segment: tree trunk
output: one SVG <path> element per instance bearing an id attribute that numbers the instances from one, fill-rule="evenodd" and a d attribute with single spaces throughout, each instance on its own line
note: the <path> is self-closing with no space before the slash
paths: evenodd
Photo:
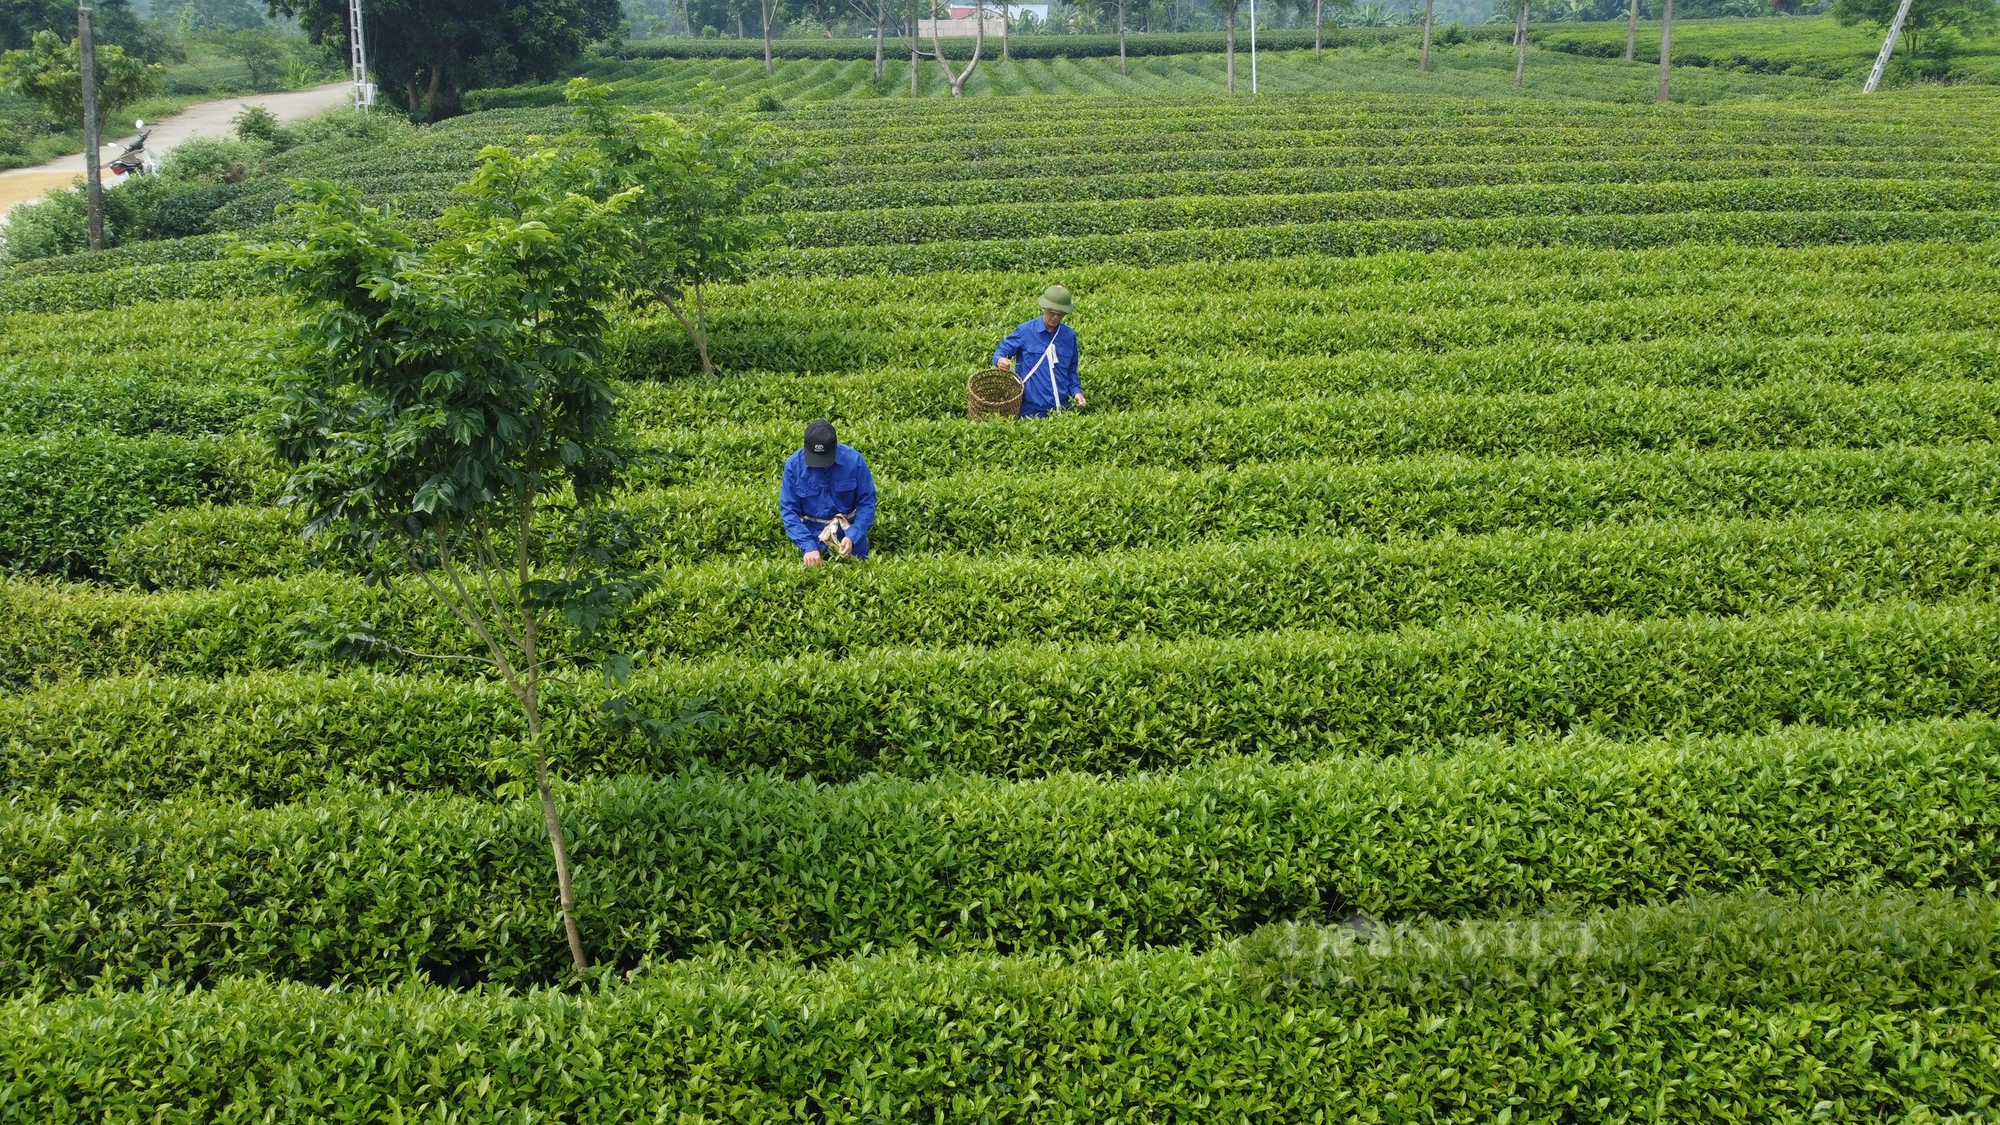
<path id="1" fill-rule="evenodd" d="M 1120 0 L 1117 10 L 1120 62 L 1121 75 L 1129 75 L 1126 47 L 1125 0 Z"/>
<path id="2" fill-rule="evenodd" d="M 1432 40 L 1432 36 L 1434 21 L 1434 0 L 1426 0 L 1422 51 L 1420 58 L 1420 72 L 1427 72 Z"/>
<path id="3" fill-rule="evenodd" d="M 975 7 L 975 49 L 963 72 L 955 73 L 942 49 L 940 39 L 937 33 L 936 5 L 933 3 L 933 21 L 932 36 L 934 56 L 946 75 L 951 98 L 962 99 L 964 87 L 978 65 L 983 48 L 984 6 L 983 1 Z"/>
<path id="4" fill-rule="evenodd" d="M 953 86 L 953 98 L 963 98 L 963 89 L 979 63 L 983 48 L 985 15 L 984 0 L 980 0 L 975 9 L 975 48 L 972 56 L 965 69 Z"/>
<path id="5" fill-rule="evenodd" d="M 1665 104 L 1670 101 L 1670 71 L 1672 0 L 1664 0 L 1662 10 L 1662 28 L 1657 96 L 1657 102 Z"/>
<path id="6" fill-rule="evenodd" d="M 741 11 L 739 9 L 734 15 L 736 27 L 736 37 L 740 40 L 747 37 L 745 30 Z"/>
<path id="7" fill-rule="evenodd" d="M 1514 84 L 1518 89 L 1523 83 L 1527 37 L 1530 15 L 1530 0 L 1521 0 L 1517 16 L 1516 40 L 1517 52 L 1517 65 Z"/>
<path id="8" fill-rule="evenodd" d="M 591 963 L 583 943 L 576 918 L 575 896 L 565 836 L 549 780 L 546 756 L 540 733 L 541 729 L 539 711 L 531 696 L 527 704 L 531 740 L 534 747 L 534 764 L 536 785 L 556 866 L 561 913 L 575 972 L 580 976 L 588 972 Z"/>
<path id="9" fill-rule="evenodd" d="M 1636 26 L 1639 14 L 1639 0 L 1630 0 L 1628 16 L 1628 35 L 1624 58 L 1627 62 L 1635 61 L 1636 33 Z"/>
<path id="10" fill-rule="evenodd" d="M 1323 26 L 1323 6 L 1324 0 L 1315 0 L 1315 28 L 1314 57 L 1318 61 L 1322 56 Z"/>
<path id="11" fill-rule="evenodd" d="M 921 0 L 913 0 L 913 21 L 910 27 L 910 95 L 913 99 L 920 96 L 920 89 L 918 37 L 921 22 Z"/>
<path id="12" fill-rule="evenodd" d="M 429 87 L 425 97 L 423 113 L 426 120 L 431 118 L 440 89 L 444 64 L 442 60 L 436 60 L 432 66 Z"/>
<path id="13" fill-rule="evenodd" d="M 1232 95 L 1236 90 L 1235 71 L 1234 67 L 1236 10 L 1232 5 L 1228 10 L 1226 16 L 1227 35 L 1226 40 L 1226 67 L 1227 89 Z"/>
<path id="14" fill-rule="evenodd" d="M 715 368 L 710 359 L 709 344 L 706 334 L 706 320 L 705 305 L 701 282 L 697 280 L 691 287 L 693 292 L 695 311 L 694 321 L 699 331 L 696 338 L 698 348 L 704 367 L 705 374 L 715 375 Z"/>
<path id="15" fill-rule="evenodd" d="M 590 963 L 576 919 L 576 902 L 566 840 L 549 779 L 539 704 L 538 617 L 531 609 L 523 614 L 520 646 L 523 658 L 520 700 L 525 710 L 534 758 L 535 780 L 556 867 L 561 913 L 575 971 L 580 976 L 588 972 Z M 518 589 L 525 592 L 531 579 L 529 540 L 534 517 L 534 497 L 531 491 L 520 499 L 516 540 L 516 578 Z"/>
<path id="16" fill-rule="evenodd" d="M 878 0 L 876 12 L 876 41 L 874 47 L 874 78 L 878 83 L 883 79 L 885 71 L 885 48 L 887 13 L 887 0 Z"/>
<path id="17" fill-rule="evenodd" d="M 774 71 L 772 52 L 772 17 L 771 0 L 761 0 L 762 31 L 763 35 L 764 67 L 767 77 L 773 75 Z"/>
<path id="18" fill-rule="evenodd" d="M 704 376 L 711 376 L 716 373 L 710 358 L 705 329 L 705 311 L 702 306 L 700 288 L 698 284 L 692 288 L 695 301 L 692 314 L 663 289 L 656 290 L 654 294 L 689 334 L 697 348 Z"/>
<path id="19" fill-rule="evenodd" d="M 1011 0 L 1002 0 L 1002 13 L 1003 17 L 1002 36 L 1002 53 L 1001 57 L 1003 61 L 1010 59 L 1009 46 L 1009 38 L 1011 18 Z"/>

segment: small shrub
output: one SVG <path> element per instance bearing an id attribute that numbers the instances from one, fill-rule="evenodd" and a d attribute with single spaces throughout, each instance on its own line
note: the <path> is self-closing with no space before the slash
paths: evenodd
<path id="1" fill-rule="evenodd" d="M 74 188 L 51 191 L 40 203 L 15 209 L 8 223 L 0 231 L 0 238 L 4 238 L 4 255 L 8 261 L 18 263 L 77 253 L 88 248 L 86 205 L 84 194 Z M 105 235 L 107 245 L 115 244 L 115 230 L 107 215 Z"/>
<path id="2" fill-rule="evenodd" d="M 246 107 L 231 120 L 240 141 L 270 145 L 275 143 L 279 130 L 278 119 L 268 108 L 258 104 Z"/>
<path id="3" fill-rule="evenodd" d="M 194 138 L 179 144 L 164 161 L 158 174 L 161 179 L 186 183 L 237 183 L 254 175 L 271 152 L 267 145 L 260 141 Z"/>

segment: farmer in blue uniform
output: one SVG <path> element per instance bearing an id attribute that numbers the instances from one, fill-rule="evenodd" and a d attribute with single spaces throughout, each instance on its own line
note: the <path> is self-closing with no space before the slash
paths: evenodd
<path id="1" fill-rule="evenodd" d="M 826 551 L 836 552 L 840 558 L 866 559 L 869 549 L 866 535 L 875 519 L 877 495 L 871 473 L 863 457 L 855 449 L 839 443 L 832 423 L 818 418 L 806 426 L 804 446 L 789 457 L 783 468 L 779 504 L 787 535 L 803 554 L 804 565 L 819 566 Z"/>
<path id="2" fill-rule="evenodd" d="M 1074 409 L 1088 405 L 1080 385 L 1078 370 L 1079 349 L 1075 331 L 1062 322 L 1073 310 L 1072 296 L 1064 286 L 1050 285 L 1040 297 L 1041 316 L 1021 324 L 995 349 L 994 365 L 1014 372 L 1024 385 L 1020 415 L 1035 418 L 1063 409 L 1066 402 Z"/>

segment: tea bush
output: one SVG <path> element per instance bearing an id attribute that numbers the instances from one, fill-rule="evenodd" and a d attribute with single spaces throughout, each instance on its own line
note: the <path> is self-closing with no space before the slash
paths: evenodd
<path id="1" fill-rule="evenodd" d="M 1975 1120 L 1999 1097 L 1992 950 L 2000 876 L 1999 350 L 1992 293 L 2000 282 L 1999 103 L 1974 87 L 1818 99 L 1823 80 L 1688 70 L 1659 107 L 1646 69 L 1537 51 L 1520 94 L 1497 26 L 1413 64 L 1410 30 L 1338 31 L 1328 58 L 1267 52 L 1257 99 L 1223 99 L 1213 54 L 985 63 L 969 100 L 906 101 L 860 59 L 591 58 L 620 101 L 684 113 L 708 76 L 761 114 L 762 150 L 796 171 L 769 207 L 790 235 L 704 294 L 720 376 L 700 378 L 683 326 L 654 308 L 616 308 L 607 348 L 633 456 L 617 498 L 639 540 L 620 562 L 656 569 L 633 613 L 602 639 L 635 663 L 614 682 L 547 637 L 544 715 L 592 975 L 569 973 L 542 819 L 522 796 L 520 712 L 506 686 L 451 659 L 476 644 L 413 580 L 304 540 L 260 433 L 276 329 L 300 315 L 230 254 L 235 237 L 269 238 L 291 176 L 330 176 L 400 210 L 420 243 L 485 144 L 534 145 L 571 127 L 552 86 L 478 94 L 496 108 L 420 129 L 347 112 L 285 131 L 258 175 L 168 216 L 214 233 L 10 264 L 0 282 L 0 910 L 0 1120 L 559 1120 Z M 806 570 L 774 518 L 776 470 L 817 415 L 871 460 L 883 498 L 870 564 Z M 1075 291 L 1089 409 L 1037 422 L 967 420 L 963 380 L 1052 281 Z M 1019 38 L 1021 54 L 1106 49 L 1104 40 Z M 781 53 L 843 57 L 857 44 L 791 39 Z"/>
<path id="2" fill-rule="evenodd" d="M 1989 725 L 1948 724 L 1850 734 L 1621 745 L 1590 739 L 1379 762 L 1337 761 L 1301 766 L 1236 761 L 1196 771 L 1106 781 L 1072 774 L 1014 784 L 967 778 L 835 785 L 705 776 L 609 781 L 566 793 L 585 930 L 604 960 L 625 966 L 725 946 L 844 956 L 887 945 L 1000 952 L 1206 944 L 1272 921 L 1337 920 L 1354 908 L 1390 920 L 1481 917 L 1544 907 L 1639 904 L 1735 887 L 1798 893 L 1834 888 L 1981 890 L 2000 877 L 1999 753 Z M 564 956 L 546 886 L 538 810 L 444 797 L 377 797 L 333 791 L 279 810 L 179 801 L 124 813 L 1 812 L 0 960 L 17 988 L 185 982 L 246 973 L 317 982 L 387 982 L 415 973 L 446 980 L 552 981 Z"/>

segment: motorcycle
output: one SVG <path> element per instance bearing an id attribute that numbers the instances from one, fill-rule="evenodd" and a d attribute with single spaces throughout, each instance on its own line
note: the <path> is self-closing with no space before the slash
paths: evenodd
<path id="1" fill-rule="evenodd" d="M 144 129 L 143 119 L 135 123 L 142 129 L 137 136 L 108 166 L 109 173 L 114 176 L 137 175 L 149 171 L 149 162 L 152 156 L 143 149 L 151 130 Z"/>

